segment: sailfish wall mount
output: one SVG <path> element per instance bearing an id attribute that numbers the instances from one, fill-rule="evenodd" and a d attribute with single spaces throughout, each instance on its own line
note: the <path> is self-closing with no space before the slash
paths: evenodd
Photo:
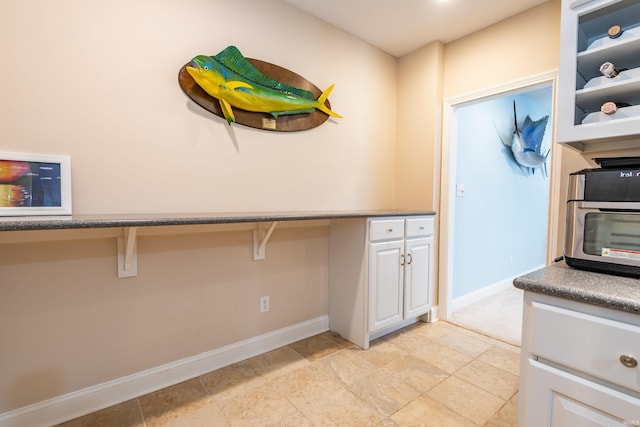
<path id="1" fill-rule="evenodd" d="M 535 173 L 536 168 L 541 168 L 544 176 L 548 176 L 546 163 L 550 150 L 543 151 L 542 144 L 549 117 L 548 115 L 534 121 L 528 114 L 520 126 L 518 123 L 515 99 L 513 102 L 513 132 L 510 139 L 500 136 L 504 145 L 507 147 L 512 159 L 520 168 L 523 172 L 528 171 Z"/>
<path id="2" fill-rule="evenodd" d="M 330 116 L 340 118 L 341 116 L 332 111 L 328 98 L 333 88 L 333 84 L 323 92 L 312 83 L 297 74 L 276 65 L 250 58 L 245 58 L 235 46 L 229 46 L 215 56 L 196 56 L 179 70 L 179 84 L 187 96 L 200 106 L 218 116 L 225 118 L 229 124 L 233 122 L 256 128 L 278 131 L 296 131 L 314 128 L 325 122 Z"/>

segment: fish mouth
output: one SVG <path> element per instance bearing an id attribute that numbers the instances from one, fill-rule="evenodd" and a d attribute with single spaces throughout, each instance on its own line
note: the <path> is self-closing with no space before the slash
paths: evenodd
<path id="1" fill-rule="evenodd" d="M 191 67 L 199 71 L 202 71 L 204 67 L 204 63 L 198 57 L 194 57 L 191 61 L 189 65 Z"/>

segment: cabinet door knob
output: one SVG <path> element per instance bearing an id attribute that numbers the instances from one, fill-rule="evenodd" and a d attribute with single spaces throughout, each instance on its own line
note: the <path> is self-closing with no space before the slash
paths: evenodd
<path id="1" fill-rule="evenodd" d="M 638 363 L 635 357 L 631 356 L 632 355 L 622 354 L 619 359 L 620 361 L 625 367 L 634 368 L 638 366 Z"/>

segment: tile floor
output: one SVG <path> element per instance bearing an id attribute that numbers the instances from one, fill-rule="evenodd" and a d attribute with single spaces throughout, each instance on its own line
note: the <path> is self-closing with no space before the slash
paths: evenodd
<path id="1" fill-rule="evenodd" d="M 63 427 L 96 426 L 106 427 L 207 426 L 379 426 L 462 427 L 471 426 L 504 427 L 516 425 L 520 348 L 444 321 L 431 324 L 418 323 L 374 341 L 369 350 L 365 351 L 328 332 L 306 339 L 176 385 L 65 423 Z"/>
<path id="2" fill-rule="evenodd" d="M 521 338 L 523 303 L 523 290 L 511 286 L 501 292 L 453 312 L 451 317 L 450 322 L 468 329 L 505 341 L 514 345 L 520 346 Z"/>

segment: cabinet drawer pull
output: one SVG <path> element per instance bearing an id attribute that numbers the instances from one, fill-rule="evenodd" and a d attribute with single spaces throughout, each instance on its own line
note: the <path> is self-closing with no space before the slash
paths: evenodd
<path id="1" fill-rule="evenodd" d="M 637 362 L 636 358 L 630 355 L 622 354 L 619 359 L 620 361 L 625 367 L 634 368 L 638 366 L 638 362 Z"/>
<path id="2" fill-rule="evenodd" d="M 419 226 L 419 230 L 423 230 L 426 228 L 423 226 Z"/>
<path id="3" fill-rule="evenodd" d="M 412 258 L 411 254 L 407 254 L 408 259 L 407 264 L 408 265 L 410 265 L 412 262 Z"/>
<path id="4" fill-rule="evenodd" d="M 385 231 L 389 232 L 393 232 L 393 228 L 389 228 Z"/>
<path id="5" fill-rule="evenodd" d="M 405 255 L 401 254 L 400 257 L 401 257 L 401 261 L 400 265 L 403 266 L 405 265 Z"/>

